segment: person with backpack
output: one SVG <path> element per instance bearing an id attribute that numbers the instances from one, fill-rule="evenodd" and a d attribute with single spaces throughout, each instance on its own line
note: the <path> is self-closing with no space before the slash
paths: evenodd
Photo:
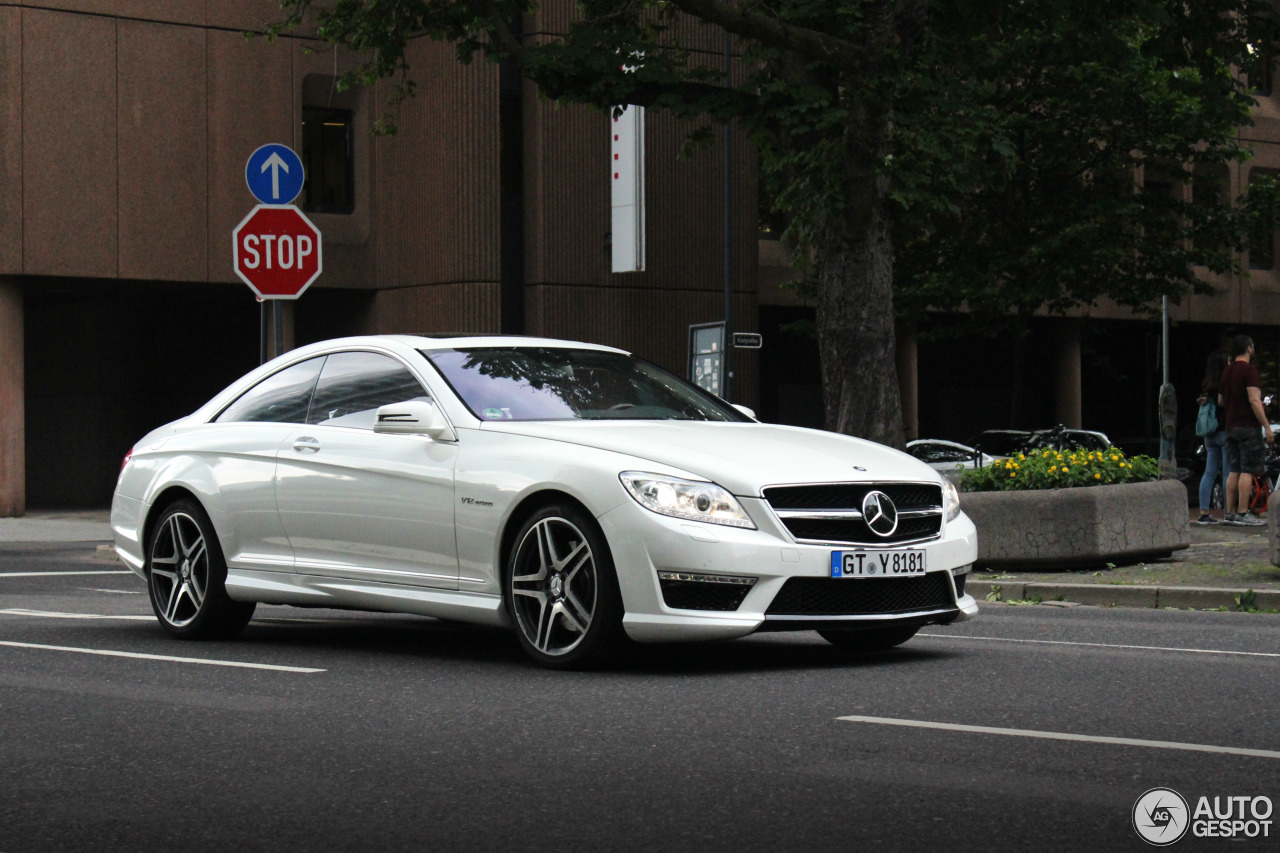
<path id="1" fill-rule="evenodd" d="M 1254 477 L 1266 475 L 1266 445 L 1274 444 L 1275 438 L 1261 398 L 1261 378 L 1258 370 L 1251 362 L 1256 348 L 1248 335 L 1235 335 L 1231 345 L 1231 361 L 1220 378 L 1218 399 L 1224 409 L 1227 434 L 1227 458 L 1231 468 L 1226 485 L 1224 524 L 1260 525 L 1266 523 L 1248 512 Z"/>
<path id="2" fill-rule="evenodd" d="M 1228 364 L 1226 351 L 1216 350 L 1208 356 L 1201 394 L 1197 399 L 1198 409 L 1196 424 L 1196 434 L 1204 441 L 1205 468 L 1199 484 L 1199 501 L 1200 515 L 1195 523 L 1203 525 L 1217 524 L 1219 520 L 1210 514 L 1213 485 L 1220 475 L 1223 480 L 1223 497 L 1230 469 L 1226 456 L 1226 441 L 1225 412 L 1218 399 L 1220 379 Z"/>

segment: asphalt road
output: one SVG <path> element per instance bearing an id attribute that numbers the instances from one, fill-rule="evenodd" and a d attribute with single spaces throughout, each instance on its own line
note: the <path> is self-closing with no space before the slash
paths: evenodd
<path id="1" fill-rule="evenodd" d="M 729 643 L 645 648 L 612 670 L 557 674 L 532 667 L 508 634 L 416 618 L 263 606 L 245 634 L 230 643 L 187 643 L 169 639 L 152 620 L 141 581 L 80 545 L 0 547 L 0 851 L 731 850 L 1147 850 L 1131 825 L 1133 804 L 1148 789 L 1168 786 L 1188 799 L 1264 795 L 1280 805 L 1280 616 L 1236 613 L 991 606 L 966 626 L 928 629 L 900 650 L 862 658 L 848 657 L 813 634 L 763 635 Z M 1266 838 L 1236 842 L 1185 836 L 1173 850 L 1278 849 L 1280 813 Z M 918 727 L 921 722 L 1016 729 L 1029 736 Z"/>

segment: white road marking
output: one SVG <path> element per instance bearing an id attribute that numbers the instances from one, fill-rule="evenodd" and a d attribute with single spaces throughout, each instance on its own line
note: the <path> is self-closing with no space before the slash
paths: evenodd
<path id="1" fill-rule="evenodd" d="M 136 574 L 127 570 L 87 570 L 85 571 L 61 571 L 39 572 L 14 572 L 0 573 L 0 577 L 31 577 L 93 575 Z"/>
<path id="2" fill-rule="evenodd" d="M 1280 759 L 1280 752 L 1276 751 L 1186 743 L 1076 734 L 1067 733 L 967 725 L 854 715 L 837 717 L 842 721 L 974 733 L 1129 746 L 1133 746 L 1235 755 L 1275 759 Z"/>
<path id="3" fill-rule="evenodd" d="M 0 609 L 0 615 L 6 615 L 51 618 L 70 619 L 93 619 L 155 621 L 155 616 L 131 615 L 115 615 L 55 612 L 19 609 Z"/>
<path id="4" fill-rule="evenodd" d="M 325 672 L 324 669 L 221 660 L 170 656 L 120 651 L 58 646 L 7 641 L 0 641 L 0 646 L 41 650 L 47 650 L 170 662 L 185 663 L 310 674 Z"/>
<path id="5" fill-rule="evenodd" d="M 135 590 L 118 590 L 98 588 L 79 588 L 83 590 L 102 593 L 138 595 L 145 594 L 141 591 Z"/>
<path id="6" fill-rule="evenodd" d="M 1259 657 L 1280 658 L 1280 653 L 1269 653 L 1242 651 L 1132 645 L 1082 642 L 1008 638 L 981 636 L 922 633 L 917 636 L 944 639 L 989 641 L 1028 644 L 1040 644 L 1120 649 L 1162 651 L 1220 655 L 1252 656 Z"/>

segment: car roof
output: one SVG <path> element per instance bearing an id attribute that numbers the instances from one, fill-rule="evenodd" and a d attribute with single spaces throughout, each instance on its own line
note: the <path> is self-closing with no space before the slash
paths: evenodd
<path id="1" fill-rule="evenodd" d="M 459 348 L 496 347 L 576 348 L 630 354 L 625 350 L 598 344 L 568 340 L 534 336 L 473 333 L 426 333 L 422 334 L 394 334 L 370 336 L 364 340 L 390 340 L 422 350 L 445 350 Z M 356 342 L 361 339 L 347 339 Z"/>

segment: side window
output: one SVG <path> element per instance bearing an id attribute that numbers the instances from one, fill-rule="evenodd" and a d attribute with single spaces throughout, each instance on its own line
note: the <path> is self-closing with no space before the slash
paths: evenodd
<path id="1" fill-rule="evenodd" d="M 319 357 L 299 363 L 267 377 L 242 395 L 216 418 L 216 422 L 258 422 L 305 423 L 312 392 L 325 358 Z"/>
<path id="2" fill-rule="evenodd" d="M 349 352 L 330 355 L 320 376 L 307 420 L 308 424 L 338 426 L 372 430 L 376 419 L 376 411 L 380 406 L 412 400 L 429 400 L 428 396 L 414 375 L 398 361 L 388 356 L 366 352 Z"/>

